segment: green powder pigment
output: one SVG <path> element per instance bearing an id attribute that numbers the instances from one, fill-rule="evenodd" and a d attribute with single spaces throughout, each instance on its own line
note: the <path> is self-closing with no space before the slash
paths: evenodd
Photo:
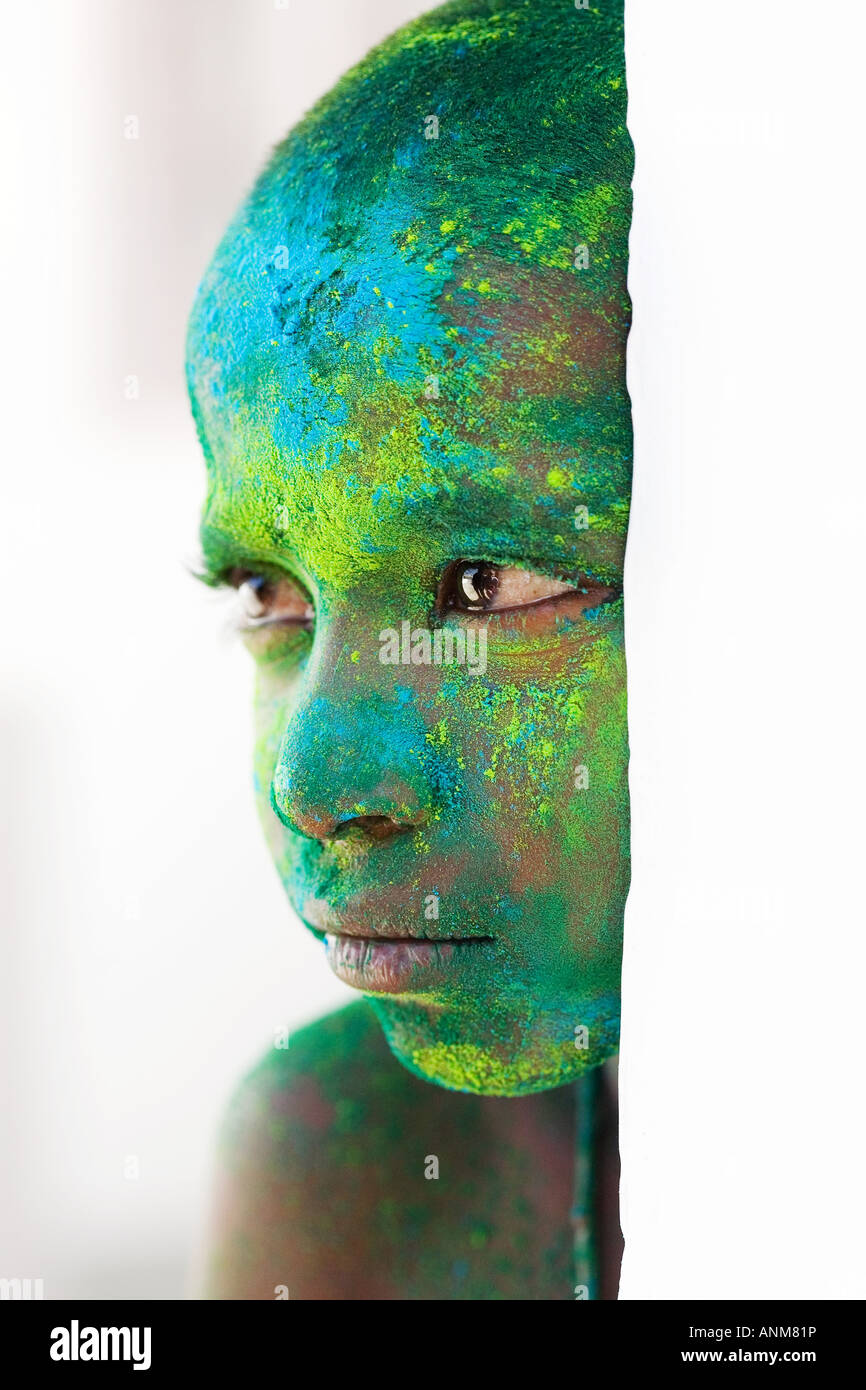
<path id="1" fill-rule="evenodd" d="M 624 363 L 630 310 L 626 282 L 633 149 L 627 132 L 621 0 L 578 10 L 571 0 L 454 0 L 399 31 L 339 82 L 278 147 L 224 237 L 197 295 L 189 333 L 187 377 L 210 480 L 201 534 L 208 572 L 216 583 L 239 572 L 298 584 L 315 607 L 315 625 L 258 633 L 256 783 L 266 834 L 291 902 L 312 930 L 477 938 L 461 966 L 428 988 L 421 972 L 401 993 L 369 992 L 391 1050 L 410 1072 L 449 1090 L 513 1097 L 563 1085 L 618 1049 L 622 918 L 628 883 L 627 734 L 621 588 L 633 448 Z M 574 588 L 552 600 L 468 617 L 441 607 L 442 576 L 459 560 L 530 573 Z M 413 631 L 484 626 L 487 668 L 382 663 L 380 634 L 407 621 Z M 399 821 L 400 833 L 380 840 L 364 831 L 372 817 Z M 592 607 L 577 592 L 588 583 L 605 596 Z"/>

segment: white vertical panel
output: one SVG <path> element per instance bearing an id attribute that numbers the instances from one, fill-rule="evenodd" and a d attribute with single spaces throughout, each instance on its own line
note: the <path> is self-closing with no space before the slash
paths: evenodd
<path id="1" fill-rule="evenodd" d="M 864 1296 L 864 1164 L 862 1002 L 866 938 L 862 887 L 864 367 L 862 29 L 858 5 L 817 6 L 800 0 L 698 5 L 691 0 L 627 0 L 630 125 L 638 153 L 630 277 L 635 309 L 629 368 L 637 442 L 634 503 L 627 569 L 627 631 L 631 714 L 634 880 L 627 915 L 625 1023 L 621 1076 L 626 1298 Z"/>

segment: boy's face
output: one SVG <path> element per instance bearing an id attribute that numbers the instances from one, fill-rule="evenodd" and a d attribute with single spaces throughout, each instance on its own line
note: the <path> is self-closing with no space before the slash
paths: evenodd
<path id="1" fill-rule="evenodd" d="M 286 246 L 266 206 L 235 226 L 200 292 L 190 336 L 190 378 L 211 480 L 201 535 L 209 571 L 239 588 L 257 671 L 256 787 L 267 836 L 289 898 L 341 979 L 370 996 L 396 1056 L 419 1075 L 450 1088 L 507 1096 L 564 1083 L 617 1049 L 623 908 L 628 884 L 627 737 L 621 587 L 630 473 L 630 416 L 623 375 L 628 303 L 622 282 L 600 292 L 554 226 L 545 263 L 530 265 L 492 253 L 443 218 L 437 249 L 412 257 L 412 210 L 377 205 L 343 246 L 298 237 Z"/>

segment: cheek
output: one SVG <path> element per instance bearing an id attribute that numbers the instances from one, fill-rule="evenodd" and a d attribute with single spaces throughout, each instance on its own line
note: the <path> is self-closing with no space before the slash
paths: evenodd
<path id="1" fill-rule="evenodd" d="M 603 964 L 618 960 L 622 913 L 628 881 L 628 759 L 624 662 L 621 646 L 614 638 L 604 638 L 571 676 L 546 685 L 527 683 L 485 692 L 478 721 L 466 729 L 465 764 L 475 768 L 473 787 L 512 901 L 520 906 L 519 934 L 528 947 L 534 942 L 541 953 L 560 946 Z"/>
<path id="2" fill-rule="evenodd" d="M 257 668 L 254 704 L 254 746 L 253 765 L 256 802 L 268 845 L 275 859 L 285 854 L 287 844 L 287 833 L 272 810 L 270 799 L 271 786 L 281 744 L 297 689 L 299 677 L 297 673 L 279 675 L 267 669 Z"/>
<path id="3" fill-rule="evenodd" d="M 267 690 L 268 682 L 259 674 L 256 685 L 254 731 L 255 746 L 254 751 L 254 768 L 257 794 L 267 798 L 290 706 L 284 689 L 279 698 Z"/>
<path id="4" fill-rule="evenodd" d="M 616 635 L 604 634 L 562 663 L 554 676 L 527 671 L 493 672 L 496 682 L 466 679 L 442 693 L 435 726 L 442 746 L 459 764 L 475 799 L 495 824 L 526 827 L 525 842 L 530 848 L 539 835 L 567 839 L 574 847 L 581 838 L 591 843 L 593 821 L 606 819 L 609 810 L 621 804 L 626 794 L 627 744 L 624 661 L 621 643 Z"/>

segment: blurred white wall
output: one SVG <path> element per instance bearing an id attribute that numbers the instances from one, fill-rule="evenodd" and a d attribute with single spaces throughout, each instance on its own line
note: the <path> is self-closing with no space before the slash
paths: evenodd
<path id="1" fill-rule="evenodd" d="M 863 1008 L 866 944 L 863 877 L 864 627 L 863 530 L 866 494 L 863 406 L 866 208 L 862 188 L 864 18 L 860 6 L 842 4 L 820 15 L 807 0 L 759 0 L 747 5 L 696 5 L 693 0 L 626 0 L 629 124 L 638 150 L 629 278 L 635 309 L 628 364 L 636 439 L 634 496 L 626 575 L 634 878 L 626 915 L 621 1092 L 625 1256 L 621 1296 L 632 1298 L 864 1298 L 866 1225 Z"/>

